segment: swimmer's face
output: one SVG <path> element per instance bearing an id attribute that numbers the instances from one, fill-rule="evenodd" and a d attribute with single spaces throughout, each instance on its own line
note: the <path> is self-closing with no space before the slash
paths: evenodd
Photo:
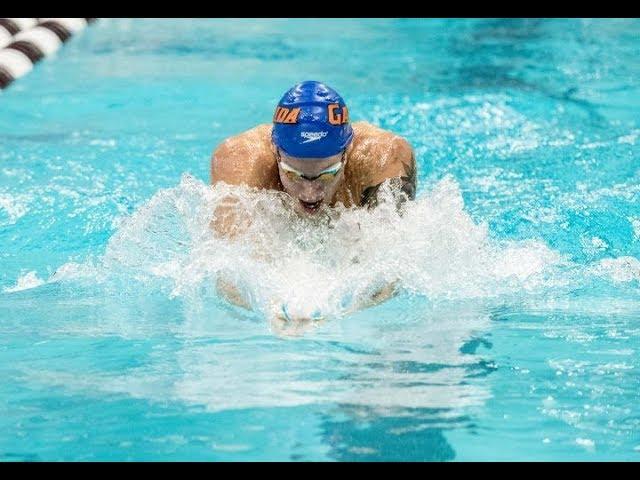
<path id="1" fill-rule="evenodd" d="M 314 158 L 310 159 L 291 157 L 278 148 L 276 155 L 278 159 L 279 176 L 284 189 L 290 196 L 296 199 L 295 208 L 297 212 L 312 215 L 320 211 L 322 206 L 328 204 L 333 200 L 338 188 L 344 177 L 345 163 L 346 156 L 344 151 L 333 156 L 324 158 Z"/>

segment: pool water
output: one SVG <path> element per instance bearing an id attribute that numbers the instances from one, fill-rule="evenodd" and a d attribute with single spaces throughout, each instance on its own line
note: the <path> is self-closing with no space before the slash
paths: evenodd
<path id="1" fill-rule="evenodd" d="M 640 62 L 639 20 L 346 19 L 244 20 L 101 19 L 0 95 L 0 460 L 640 460 Z M 354 121 L 365 120 L 405 136 L 415 148 L 419 173 L 417 198 L 399 217 L 386 201 L 375 212 L 339 209 L 311 222 L 291 215 L 282 194 L 241 190 L 235 194 L 260 216 L 236 243 L 213 238 L 207 222 L 227 187 L 208 187 L 210 151 L 225 138 L 271 119 L 275 103 L 289 86 L 306 79 L 323 80 L 344 95 Z M 230 306 L 218 297 L 214 281 L 220 273 L 233 278 L 252 301 L 253 312 Z M 400 294 L 379 306 L 357 311 L 358 299 L 391 280 L 399 282 Z M 324 319 L 301 326 L 283 326 L 274 320 L 283 304 L 292 312 Z"/>

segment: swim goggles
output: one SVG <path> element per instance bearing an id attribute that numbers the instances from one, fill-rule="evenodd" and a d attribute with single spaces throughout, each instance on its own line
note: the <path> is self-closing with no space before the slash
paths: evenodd
<path id="1" fill-rule="evenodd" d="M 292 181 L 298 181 L 302 179 L 310 181 L 318 179 L 325 183 L 329 183 L 334 180 L 344 165 L 346 149 L 343 152 L 340 161 L 320 172 L 317 176 L 311 177 L 305 175 L 301 172 L 292 167 L 282 160 L 279 149 L 277 149 L 276 153 L 279 166 L 281 167 L 286 177 Z"/>

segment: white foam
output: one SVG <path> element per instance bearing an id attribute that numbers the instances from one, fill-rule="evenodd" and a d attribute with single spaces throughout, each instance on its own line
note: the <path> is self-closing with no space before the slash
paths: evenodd
<path id="1" fill-rule="evenodd" d="M 35 271 L 31 271 L 26 274 L 19 277 L 16 283 L 13 287 L 7 287 L 2 290 L 7 293 L 20 291 L 29 289 L 37 287 L 45 283 L 45 281 L 39 278 Z"/>
<path id="2" fill-rule="evenodd" d="M 593 449 L 595 447 L 595 443 L 593 440 L 584 438 L 576 438 L 576 444 L 577 444 L 589 450 Z"/>
<path id="3" fill-rule="evenodd" d="M 160 289 L 172 297 L 184 297 L 189 299 L 220 298 L 216 290 L 216 279 L 223 276 L 239 286 L 254 310 L 268 318 L 283 316 L 283 310 L 291 316 L 312 318 L 341 316 L 359 309 L 366 298 L 383 286 L 395 283 L 399 290 L 426 297 L 432 302 L 466 299 L 483 299 L 517 295 L 524 302 L 529 294 L 554 293 L 535 297 L 537 307 L 562 308 L 550 298 L 561 298 L 565 288 L 587 285 L 594 281 L 633 282 L 640 279 L 640 260 L 634 257 L 605 259 L 587 266 L 571 263 L 539 240 L 505 241 L 492 239 L 485 223 L 475 223 L 466 211 L 458 183 L 451 177 L 446 177 L 405 205 L 402 216 L 397 213 L 387 185 L 381 189 L 382 201 L 375 210 L 337 208 L 323 212 L 311 219 L 298 217 L 287 204 L 293 200 L 281 192 L 249 189 L 222 184 L 212 187 L 185 174 L 177 187 L 160 190 L 129 217 L 120 220 L 103 256 L 93 263 L 63 265 L 47 282 L 89 279 L 93 283 L 106 280 L 128 289 L 133 282 L 147 283 L 152 291 Z M 233 241 L 216 238 L 210 226 L 213 213 L 227 195 L 234 195 L 240 208 L 254 213 L 248 230 Z"/>
<path id="4" fill-rule="evenodd" d="M 185 175 L 178 187 L 160 191 L 122 224 L 107 246 L 103 264 L 113 271 L 126 272 L 143 281 L 165 280 L 170 282 L 172 296 L 191 295 L 211 288 L 219 274 L 224 274 L 240 285 L 256 309 L 270 316 L 284 304 L 292 315 L 337 315 L 350 311 L 363 298 L 385 284 L 396 281 L 402 289 L 434 299 L 484 297 L 540 287 L 546 268 L 561 263 L 561 257 L 540 241 L 498 242 L 490 240 L 486 225 L 474 223 L 466 212 L 459 187 L 451 177 L 445 178 L 405 209 L 403 216 L 398 215 L 391 201 L 383 200 L 375 210 L 337 208 L 318 219 L 299 218 L 286 204 L 290 200 L 282 193 L 244 189 L 221 184 L 213 188 Z M 209 226 L 215 206 L 232 191 L 247 211 L 257 212 L 248 231 L 235 242 L 215 238 Z M 390 190 L 382 189 L 383 198 L 390 200 Z"/>
<path id="5" fill-rule="evenodd" d="M 635 145 L 636 140 L 640 134 L 640 130 L 635 130 L 630 133 L 630 134 L 622 136 L 618 138 L 618 143 L 624 143 L 632 145 Z"/>
<path id="6" fill-rule="evenodd" d="M 634 217 L 630 217 L 629 220 L 632 226 L 634 233 L 635 238 L 640 241 L 640 218 Z"/>
<path id="7" fill-rule="evenodd" d="M 28 210 L 28 195 L 19 195 L 15 196 L 10 194 L 0 193 L 0 211 L 4 211 L 8 217 L 8 223 L 13 224 L 20 218 L 26 214 Z"/>
<path id="8" fill-rule="evenodd" d="M 89 142 L 90 145 L 109 147 L 115 147 L 117 143 L 115 139 L 105 139 L 107 140 L 101 139 L 94 139 Z"/>
<path id="9" fill-rule="evenodd" d="M 635 280 L 640 280 L 640 260 L 634 257 L 628 256 L 603 259 L 590 269 L 591 273 L 598 276 L 604 276 L 610 278 L 616 282 L 629 282 Z"/>

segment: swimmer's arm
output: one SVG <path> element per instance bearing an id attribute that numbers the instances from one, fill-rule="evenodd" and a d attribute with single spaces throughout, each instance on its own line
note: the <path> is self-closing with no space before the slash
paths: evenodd
<path id="1" fill-rule="evenodd" d="M 244 186 L 261 189 L 278 189 L 279 183 L 277 164 L 270 148 L 270 125 L 260 125 L 252 129 L 223 141 L 213 152 L 211 158 L 211 184 L 215 185 L 221 182 L 231 185 Z M 246 231 L 251 222 L 251 212 L 242 209 L 238 198 L 231 194 L 219 202 L 213 213 L 211 226 L 216 235 L 232 238 Z"/>
<path id="2" fill-rule="evenodd" d="M 395 137 L 392 144 L 391 160 L 385 163 L 384 168 L 380 171 L 374 172 L 370 181 L 370 185 L 363 189 L 361 200 L 361 205 L 372 208 L 377 205 L 379 200 L 378 195 L 381 186 L 387 179 L 390 183 L 398 209 L 406 201 L 415 199 L 417 184 L 417 177 L 415 157 L 413 150 L 407 141 L 400 137 Z"/>
<path id="3" fill-rule="evenodd" d="M 214 210 L 212 219 L 209 226 L 217 237 L 232 239 L 245 232 L 251 224 L 251 216 L 240 205 L 239 199 L 231 194 L 222 198 Z"/>
<path id="4" fill-rule="evenodd" d="M 415 199 L 417 183 L 416 165 L 414 152 L 408 142 L 400 137 L 395 137 L 392 144 L 391 161 L 385 163 L 385 167 L 381 171 L 374 173 L 370 186 L 364 189 L 361 198 L 361 205 L 372 209 L 377 205 L 379 200 L 378 195 L 380 187 L 385 181 L 389 181 L 397 209 L 400 210 L 401 205 L 408 201 Z M 398 292 L 398 280 L 382 286 L 371 294 L 361 299 L 354 305 L 353 310 L 360 310 L 380 304 L 395 296 Z"/>
<path id="5" fill-rule="evenodd" d="M 238 140 L 234 137 L 222 143 L 213 153 L 211 159 L 211 181 L 212 185 L 223 183 L 231 185 L 245 185 L 252 186 L 251 176 L 245 171 L 240 169 L 242 150 L 237 146 Z M 244 231 L 249 225 L 249 215 L 243 215 L 239 206 L 239 199 L 231 193 L 217 202 L 210 225 L 216 235 L 220 237 L 233 238 Z"/>
<path id="6" fill-rule="evenodd" d="M 251 310 L 251 306 L 249 302 L 243 295 L 241 291 L 232 283 L 224 278 L 220 277 L 217 279 L 216 286 L 219 294 L 223 296 L 227 301 L 235 305 L 248 310 Z"/>
<path id="7" fill-rule="evenodd" d="M 270 151 L 259 147 L 266 128 L 262 126 L 226 140 L 215 149 L 211 158 L 211 184 L 215 185 L 221 182 L 231 185 L 241 185 L 260 188 L 268 188 L 272 187 L 270 180 L 274 173 L 267 168 L 260 168 L 270 164 L 267 158 Z M 232 239 L 245 232 L 251 224 L 251 213 L 244 208 L 237 196 L 230 194 L 219 201 L 213 213 L 213 217 L 210 226 L 215 236 Z M 239 288 L 228 279 L 219 276 L 216 286 L 221 296 L 231 303 L 250 310 L 250 303 L 243 295 Z"/>
<path id="8" fill-rule="evenodd" d="M 245 231 L 250 224 L 250 215 L 242 215 L 238 198 L 230 194 L 220 200 L 214 210 L 212 219 L 209 226 L 217 237 L 232 239 Z M 233 150 L 226 141 L 213 152 L 211 160 L 211 178 L 212 186 L 222 182 L 237 186 L 243 179 L 241 172 L 237 172 L 235 167 L 236 159 Z M 216 281 L 216 287 L 220 295 L 231 304 L 247 309 L 251 309 L 249 302 L 242 294 L 239 288 L 226 278 L 219 276 Z"/>

